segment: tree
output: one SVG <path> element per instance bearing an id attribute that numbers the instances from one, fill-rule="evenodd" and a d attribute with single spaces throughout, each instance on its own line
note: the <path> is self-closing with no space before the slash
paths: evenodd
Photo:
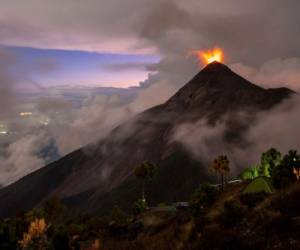
<path id="1" fill-rule="evenodd" d="M 40 218 L 36 218 L 35 220 L 31 222 L 28 228 L 28 232 L 23 233 L 23 238 L 19 242 L 20 248 L 26 250 L 24 249 L 36 250 L 34 249 L 40 250 L 49 249 L 49 243 L 47 238 L 46 231 L 48 228 L 48 226 L 43 218 L 39 219 Z"/>
<path id="2" fill-rule="evenodd" d="M 300 156 L 297 152 L 296 150 L 290 150 L 283 158 L 279 165 L 274 167 L 271 172 L 271 176 L 272 184 L 273 184 L 275 188 L 284 188 L 288 186 L 292 183 L 298 180 L 294 172 L 294 163 L 300 160 Z"/>
<path id="3" fill-rule="evenodd" d="M 244 169 L 240 175 L 239 176 L 242 180 L 246 180 L 250 179 L 251 180 L 259 176 L 259 166 L 255 165 L 252 166 L 252 167 Z"/>
<path id="4" fill-rule="evenodd" d="M 272 170 L 273 172 L 274 167 L 278 166 L 281 162 L 282 160 L 282 156 L 280 152 L 276 149 L 275 148 L 271 148 L 265 152 L 263 152 L 261 156 L 261 160 L 259 168 L 259 175 L 270 177 L 271 175 Z"/>
<path id="5" fill-rule="evenodd" d="M 138 215 L 146 211 L 147 207 L 147 204 L 145 200 L 139 199 L 133 204 L 133 213 L 134 215 Z"/>
<path id="6" fill-rule="evenodd" d="M 147 180 L 151 180 L 154 176 L 156 168 L 157 167 L 153 164 L 147 161 L 146 161 L 144 162 L 143 162 L 135 168 L 134 173 L 134 174 L 137 178 L 142 180 L 142 201 L 145 202 L 146 202 L 145 195 L 145 183 Z"/>
<path id="7" fill-rule="evenodd" d="M 220 175 L 221 179 L 221 186 L 222 192 L 224 189 L 224 185 L 226 181 L 225 181 L 230 171 L 230 167 L 229 166 L 230 162 L 227 157 L 226 155 L 221 155 L 214 159 L 213 163 L 210 169 L 214 172 Z"/>

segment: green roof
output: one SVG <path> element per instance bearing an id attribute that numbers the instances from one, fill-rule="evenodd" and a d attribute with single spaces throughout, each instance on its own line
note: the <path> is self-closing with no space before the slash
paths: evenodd
<path id="1" fill-rule="evenodd" d="M 271 184 L 269 178 L 263 176 L 259 176 L 250 182 L 245 188 L 243 192 L 243 194 L 250 193 L 256 193 L 261 192 L 272 193 L 273 191 L 272 185 Z"/>

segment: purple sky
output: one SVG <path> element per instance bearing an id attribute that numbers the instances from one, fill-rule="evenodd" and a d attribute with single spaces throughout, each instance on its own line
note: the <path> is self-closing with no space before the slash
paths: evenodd
<path id="1" fill-rule="evenodd" d="M 137 85 L 141 81 L 146 80 L 149 72 L 158 71 L 165 76 L 171 74 L 190 75 L 196 72 L 194 67 L 186 58 L 187 51 L 198 49 L 206 49 L 218 46 L 224 49 L 226 56 L 226 63 L 240 63 L 257 68 L 269 61 L 278 59 L 282 60 L 300 57 L 298 24 L 300 20 L 298 13 L 300 5 L 299 0 L 255 0 L 249 1 L 229 0 L 220 2 L 219 0 L 158 0 L 154 1 L 142 0 L 75 0 L 28 0 L 24 1 L 12 0 L 1 0 L 0 5 L 0 45 L 13 48 L 20 57 L 20 61 L 16 65 L 19 70 L 29 72 L 30 79 L 40 85 L 72 85 L 76 84 L 126 87 L 132 85 Z M 147 67 L 161 59 L 160 64 Z M 187 78 L 177 77 L 178 82 Z"/>
<path id="2" fill-rule="evenodd" d="M 159 58 L 156 56 L 136 54 L 129 54 L 107 53 L 67 50 L 41 49 L 22 47 L 2 47 L 15 54 L 18 59 L 15 64 L 11 67 L 11 71 L 26 71 L 30 76 L 30 80 L 41 86 L 71 85 L 94 86 L 105 86 L 122 87 L 137 86 L 139 82 L 145 80 L 150 72 L 147 68 L 150 65 L 158 62 Z"/>

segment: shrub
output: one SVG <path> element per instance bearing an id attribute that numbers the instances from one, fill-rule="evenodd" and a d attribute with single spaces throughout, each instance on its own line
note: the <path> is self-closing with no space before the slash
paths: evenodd
<path id="1" fill-rule="evenodd" d="M 286 164 L 281 164 L 273 169 L 272 171 L 271 180 L 274 187 L 278 189 L 285 188 L 292 184 L 293 183 L 297 180 L 295 174 L 294 176 L 293 170 L 291 167 L 284 165 Z"/>
<path id="2" fill-rule="evenodd" d="M 127 221 L 128 217 L 126 213 L 117 206 L 114 206 L 112 209 L 111 213 L 110 214 L 110 220 L 117 224 L 118 225 L 123 225 L 127 224 Z"/>
<path id="3" fill-rule="evenodd" d="M 204 183 L 200 185 L 200 186 L 192 195 L 190 202 L 190 210 L 193 215 L 195 215 L 199 214 L 200 210 L 206 207 L 211 205 L 216 199 L 219 192 L 217 188 L 208 183 Z"/>
<path id="4" fill-rule="evenodd" d="M 79 235 L 84 231 L 84 227 L 83 226 L 78 224 L 73 223 L 69 225 L 68 229 L 68 233 L 72 236 Z"/>
<path id="5" fill-rule="evenodd" d="M 293 171 L 294 165 L 296 162 L 300 160 L 300 155 L 294 150 L 290 150 L 283 158 L 279 165 L 278 165 L 273 168 L 272 167 L 271 175 L 271 179 L 274 187 L 278 189 L 283 188 L 285 188 L 289 186 L 293 183 L 297 181 L 297 178 Z"/>
<path id="6" fill-rule="evenodd" d="M 20 248 L 25 250 L 26 249 L 30 250 L 39 249 L 48 249 L 49 245 L 49 244 L 46 233 L 48 226 L 44 219 L 35 218 L 30 224 L 28 228 L 28 232 L 24 232 L 22 240 L 19 241 Z"/>
<path id="7" fill-rule="evenodd" d="M 158 204 L 157 203 L 157 207 L 163 208 L 168 206 L 166 203 L 162 202 Z"/>
<path id="8" fill-rule="evenodd" d="M 255 165 L 249 168 L 244 169 L 240 175 L 239 174 L 239 178 L 243 180 L 247 180 L 249 179 L 251 180 L 259 176 L 259 167 Z"/>
<path id="9" fill-rule="evenodd" d="M 133 213 L 134 215 L 138 215 L 146 211 L 147 209 L 147 205 L 145 200 L 141 199 L 140 199 L 136 201 L 133 206 Z"/>

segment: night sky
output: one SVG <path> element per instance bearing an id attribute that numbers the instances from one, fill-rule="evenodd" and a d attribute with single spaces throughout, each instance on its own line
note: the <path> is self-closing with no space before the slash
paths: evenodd
<path id="1" fill-rule="evenodd" d="M 97 86 L 130 87 L 138 85 L 140 81 L 146 79 L 149 72 L 146 68 L 151 64 L 158 62 L 159 56 L 149 55 L 129 54 L 107 53 L 91 52 L 75 50 L 66 50 L 42 49 L 22 47 L 6 47 L 2 48 L 10 51 L 17 55 L 18 59 L 17 63 L 10 70 L 31 72 L 33 81 L 43 86 L 68 85 Z"/>

